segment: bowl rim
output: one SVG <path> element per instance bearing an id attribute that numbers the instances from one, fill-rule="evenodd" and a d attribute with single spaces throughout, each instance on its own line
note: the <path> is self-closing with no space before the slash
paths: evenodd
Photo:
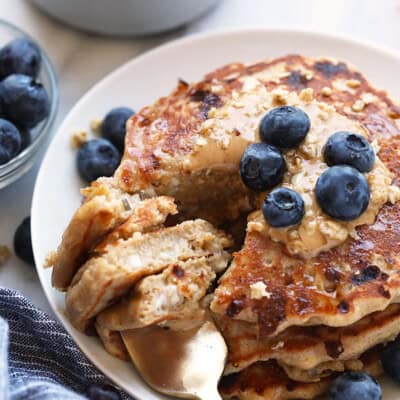
<path id="1" fill-rule="evenodd" d="M 36 136 L 28 146 L 15 157 L 5 164 L 0 166 L 0 189 L 17 179 L 29 170 L 31 165 L 27 168 L 23 168 L 30 159 L 33 165 L 33 160 L 41 147 L 40 146 L 49 135 L 57 113 L 59 102 L 58 82 L 54 66 L 47 54 L 36 40 L 32 36 L 8 21 L 0 18 L 0 25 L 8 29 L 14 33 L 19 37 L 25 37 L 31 40 L 37 45 L 40 50 L 42 58 L 42 69 L 45 73 L 49 83 L 50 112 Z"/>

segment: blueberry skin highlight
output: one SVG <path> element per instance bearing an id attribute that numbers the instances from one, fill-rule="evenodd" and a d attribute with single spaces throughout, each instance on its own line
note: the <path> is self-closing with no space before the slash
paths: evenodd
<path id="1" fill-rule="evenodd" d="M 107 113 L 102 123 L 102 127 L 101 128 L 103 137 L 111 142 L 122 154 L 124 150 L 124 146 L 126 131 L 125 127 L 128 119 L 134 114 L 134 110 L 130 108 L 126 107 L 119 107 L 113 109 Z"/>
<path id="2" fill-rule="evenodd" d="M 22 144 L 22 140 L 20 132 L 15 125 L 8 121 L 0 118 L 0 165 L 6 164 L 12 159 L 17 156 L 21 148 Z"/>
<path id="3" fill-rule="evenodd" d="M 365 372 L 357 371 L 350 371 L 342 374 L 333 382 L 328 392 L 328 396 L 330 400 L 380 400 L 382 397 L 382 391 L 378 382 L 372 377 Z"/>
<path id="4" fill-rule="evenodd" d="M 120 163 L 121 155 L 112 143 L 104 139 L 93 139 L 82 145 L 78 151 L 77 156 L 77 166 L 80 176 L 86 181 L 90 183 L 100 177 L 105 176 L 107 177 L 112 176 Z"/>
<path id="5" fill-rule="evenodd" d="M 262 118 L 259 129 L 259 133 L 262 141 L 270 144 L 279 148 L 286 149 L 296 148 L 305 138 L 310 128 L 311 124 L 309 117 L 303 110 L 290 106 L 282 106 L 271 110 Z"/>
<path id="6" fill-rule="evenodd" d="M 270 189 L 282 182 L 284 174 L 286 171 L 286 164 L 282 154 L 276 147 L 263 143 L 254 143 L 247 147 L 242 156 L 240 163 L 240 175 L 245 185 L 252 190 L 258 192 Z"/>
<path id="7" fill-rule="evenodd" d="M 42 59 L 39 47 L 31 40 L 27 38 L 18 38 L 7 44 L 7 45 L 0 49 L 0 80 L 12 74 L 23 74 L 36 79 L 40 71 Z"/>
<path id="8" fill-rule="evenodd" d="M 302 219 L 304 215 L 304 202 L 301 196 L 296 191 L 283 187 L 273 189 L 266 198 L 262 206 L 262 210 L 264 217 L 269 224 L 274 227 L 285 227 L 298 224 Z"/>
<path id="9" fill-rule="evenodd" d="M 47 93 L 44 87 L 29 76 L 18 74 L 14 74 L 9 76 L 0 83 L 0 98 L 2 102 L 4 114 L 6 115 L 6 118 L 13 122 L 16 126 L 24 128 L 32 128 L 49 116 L 50 108 L 50 101 Z"/>
<path id="10" fill-rule="evenodd" d="M 349 165 L 361 172 L 368 172 L 372 170 L 375 160 L 375 155 L 374 151 L 366 138 L 361 135 L 344 131 L 340 131 L 333 134 L 328 140 L 323 149 L 323 154 L 324 160 L 328 166 L 339 165 Z"/>
<path id="11" fill-rule="evenodd" d="M 368 206 L 370 199 L 370 191 L 367 180 L 359 171 L 352 167 L 340 165 L 332 167 L 323 172 L 316 182 L 315 193 L 317 201 L 322 210 L 331 217 L 339 220 L 348 221 L 354 220 L 362 214 Z"/>

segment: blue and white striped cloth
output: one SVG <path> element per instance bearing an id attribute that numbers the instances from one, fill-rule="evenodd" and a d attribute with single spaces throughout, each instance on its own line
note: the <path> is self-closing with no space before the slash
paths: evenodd
<path id="1" fill-rule="evenodd" d="M 106 377 L 96 369 L 77 347 L 71 338 L 60 325 L 43 312 L 39 310 L 29 301 L 20 294 L 7 288 L 0 288 L 0 400 L 81 400 L 86 399 L 85 393 L 90 385 L 97 384 L 110 384 Z M 132 398 L 120 391 L 121 399 L 127 400 Z"/>

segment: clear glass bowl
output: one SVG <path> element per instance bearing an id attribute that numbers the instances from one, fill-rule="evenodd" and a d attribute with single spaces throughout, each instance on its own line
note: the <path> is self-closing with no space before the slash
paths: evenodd
<path id="1" fill-rule="evenodd" d="M 38 80 L 41 82 L 47 91 L 50 101 L 50 112 L 48 118 L 31 130 L 31 135 L 32 139 L 30 144 L 19 154 L 7 163 L 0 166 L 0 190 L 18 179 L 24 174 L 30 170 L 34 163 L 42 146 L 45 144 L 46 140 L 50 134 L 57 110 L 58 104 L 58 92 L 55 72 L 52 64 L 40 45 L 35 40 L 15 26 L 5 21 L 0 20 L 0 48 L 12 40 L 19 37 L 28 37 L 37 43 L 42 53 L 42 65 Z"/>

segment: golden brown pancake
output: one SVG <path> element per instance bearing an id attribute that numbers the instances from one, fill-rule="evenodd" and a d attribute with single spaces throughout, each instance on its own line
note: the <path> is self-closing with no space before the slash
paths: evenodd
<path id="1" fill-rule="evenodd" d="M 368 349 L 380 343 L 392 340 L 398 335 L 400 320 L 400 304 L 393 304 L 383 311 L 373 313 L 353 324 L 345 327 L 335 328 L 326 326 L 292 327 L 275 336 L 267 337 L 260 337 L 256 326 L 243 321 L 239 321 L 224 317 L 215 319 L 227 343 L 229 351 L 225 374 L 229 374 L 243 369 L 255 362 L 274 359 L 283 365 L 306 371 L 312 376 L 314 368 L 320 367 L 320 363 L 341 362 L 357 358 Z"/>
<path id="2" fill-rule="evenodd" d="M 277 400 L 300 399 L 313 399 L 326 392 L 332 382 L 337 375 L 335 374 L 325 378 L 318 382 L 310 382 L 306 383 L 293 381 L 287 376 L 282 368 L 274 361 L 269 361 L 265 362 L 258 362 L 238 373 L 223 377 L 218 388 L 224 400 Z M 367 352 L 360 357 L 360 360 L 363 364 L 363 369 L 373 376 L 379 376 L 382 372 L 379 356 L 381 349 L 377 347 Z"/>

